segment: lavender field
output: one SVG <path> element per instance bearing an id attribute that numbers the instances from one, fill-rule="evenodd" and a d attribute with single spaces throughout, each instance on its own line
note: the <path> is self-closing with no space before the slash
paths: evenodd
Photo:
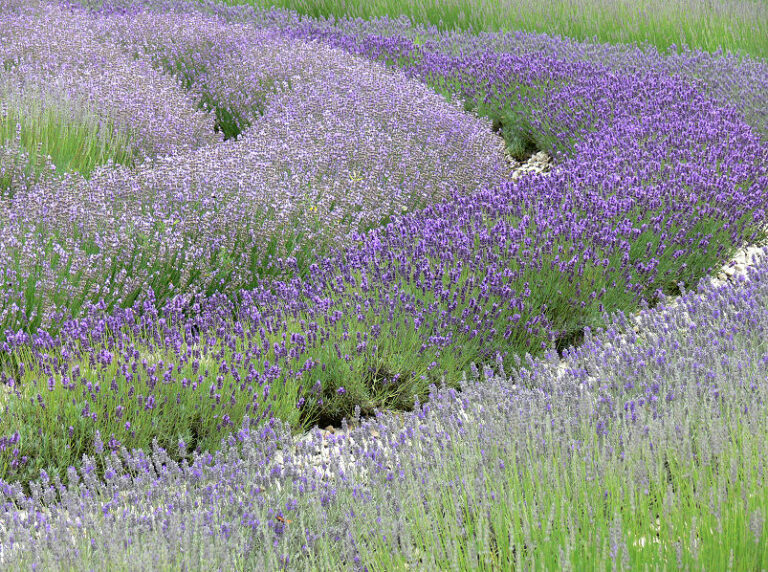
<path id="1" fill-rule="evenodd" d="M 0 563 L 4 570 L 368 570 L 667 569 L 768 570 L 768 268 L 760 256 L 768 242 L 768 62 L 759 34 L 768 21 L 767 7 L 749 1 L 656 14 L 664 26 L 633 25 L 611 37 L 612 19 L 561 27 L 570 15 L 562 2 L 545 30 L 511 18 L 509 4 L 453 0 L 440 15 L 430 3 L 349 3 L 353 19 L 333 2 L 282 4 L 299 10 L 184 0 L 0 0 Z M 615 14 L 635 13 L 626 1 Z"/>

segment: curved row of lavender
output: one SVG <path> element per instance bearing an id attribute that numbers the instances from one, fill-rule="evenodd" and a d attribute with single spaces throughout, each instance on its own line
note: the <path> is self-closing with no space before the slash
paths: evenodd
<path id="1" fill-rule="evenodd" d="M 108 117 L 132 116 L 139 129 L 146 122 L 171 148 L 134 168 L 99 168 L 86 180 L 74 174 L 44 181 L 4 202 L 0 211 L 1 275 L 20 287 L 5 289 L 0 300 L 0 321 L 3 331 L 55 326 L 62 320 L 56 314 L 76 315 L 82 306 L 103 301 L 108 308 L 142 303 L 144 293 L 151 287 L 158 302 L 180 292 L 230 292 L 256 285 L 280 257 L 311 258 L 321 255 L 324 241 L 379 224 L 392 214 L 413 210 L 462 188 L 465 193 L 501 182 L 507 170 L 501 142 L 482 120 L 466 116 L 420 83 L 340 51 L 212 22 L 210 18 L 183 16 L 99 19 L 48 7 L 41 13 L 25 13 L 3 20 L 45 35 L 48 25 L 71 31 L 72 36 L 94 37 L 108 45 L 119 44 L 123 59 L 85 54 L 91 68 L 66 74 L 60 79 L 78 85 L 79 73 L 96 87 L 91 92 Z M 192 128 L 185 113 L 214 120 L 194 106 L 215 107 L 216 125 L 229 134 L 260 120 L 246 134 L 219 144 L 188 148 L 164 136 L 165 129 L 184 132 L 176 123 Z M 38 63 L 35 33 L 20 36 L 12 43 L 20 53 L 13 73 L 43 83 Z M 160 76 L 178 91 L 187 84 L 187 106 L 163 94 L 154 81 L 145 82 L 137 71 L 153 63 L 166 74 Z M 163 105 L 140 98 L 144 88 L 177 111 L 166 113 Z M 139 83 L 130 103 L 121 98 L 123 84 Z M 110 61 L 108 74 L 99 73 L 99 61 Z M 120 72 L 122 60 L 138 62 Z M 32 234 L 41 237 L 33 242 L 24 238 Z M 176 73 L 178 84 L 167 74 Z"/>
<path id="2" fill-rule="evenodd" d="M 250 22 L 260 28 L 280 30 L 301 37 L 317 38 L 355 53 L 407 62 L 424 51 L 434 51 L 454 55 L 477 55 L 489 51 L 534 59 L 549 58 L 592 62 L 622 73 L 630 73 L 651 68 L 669 75 L 680 75 L 693 83 L 722 106 L 735 107 L 763 137 L 768 136 L 768 107 L 765 102 L 768 89 L 768 62 L 723 52 L 710 53 L 684 45 L 672 46 L 662 53 L 654 45 L 614 44 L 600 44 L 577 41 L 567 37 L 521 32 L 482 32 L 472 35 L 461 31 L 439 31 L 436 27 L 410 21 L 407 17 L 391 18 L 383 17 L 372 20 L 352 19 L 346 17 L 323 19 L 303 18 L 295 13 L 281 10 L 262 11 L 247 5 L 229 6 L 209 0 L 201 3 L 205 11 L 216 15 L 229 22 Z M 146 9 L 146 2 L 111 0 L 104 9 L 130 12 L 140 7 Z M 151 5 L 162 11 L 173 10 L 175 3 L 154 1 Z M 84 0 L 83 5 L 104 4 L 93 0 Z"/>
<path id="3" fill-rule="evenodd" d="M 543 565 L 548 568 L 568 561 L 591 567 L 675 561 L 681 566 L 728 566 L 712 555 L 737 554 L 739 566 L 755 567 L 763 560 L 766 535 L 763 495 L 766 449 L 762 447 L 768 388 L 764 382 L 768 371 L 768 269 L 750 269 L 748 282 L 685 293 L 674 307 L 642 311 L 640 336 L 633 333 L 623 312 L 609 318 L 607 330 L 588 333 L 582 347 L 565 353 L 564 370 L 557 354 L 517 362 L 510 378 L 500 366 L 461 382 L 461 393 L 431 385 L 428 404 L 418 404 L 402 425 L 387 415 L 364 421 L 345 438 L 359 445 L 340 448 L 326 466 L 326 477 L 305 468 L 321 438 L 319 431 L 276 466 L 274 454 L 293 450 L 290 426 L 274 419 L 254 430 L 247 417 L 215 454 L 195 455 L 179 464 L 155 444 L 152 453 L 119 448 L 105 455 L 106 478 L 96 477 L 96 457 L 85 457 L 82 468 L 69 468 L 66 483 L 43 472 L 28 498 L 19 486 L 1 485 L 6 509 L 0 516 L 2 559 L 6 566 L 57 568 L 204 569 L 437 569 Z M 624 514 L 602 514 L 607 497 L 622 499 L 632 509 Z M 555 505 L 552 498 L 576 490 L 579 501 Z M 543 560 L 555 542 L 559 548 L 561 560 Z M 699 506 L 701 518 L 692 521 L 686 507 Z M 343 462 L 354 454 L 354 471 Z"/>
<path id="4" fill-rule="evenodd" d="M 94 280 L 109 277 L 99 295 L 126 296 L 126 284 L 148 296 L 128 309 L 65 324 L 60 335 L 7 333 L 5 351 L 15 351 L 24 365 L 0 374 L 20 392 L 3 415 L 4 481 L 36 479 L 44 461 L 56 457 L 61 476 L 87 452 L 99 477 L 108 472 L 103 449 L 146 447 L 155 438 L 175 461 L 196 449 L 211 450 L 247 418 L 253 432 L 272 414 L 295 425 L 319 418 L 338 419 L 360 406 L 367 414 L 382 406 L 407 407 L 445 374 L 452 384 L 469 364 L 497 356 L 506 367 L 526 351 L 537 353 L 589 325 L 605 310 L 629 310 L 682 280 L 692 284 L 744 238 L 755 238 L 764 216 L 767 148 L 733 108 L 723 109 L 687 81 L 650 68 L 622 74 L 598 64 L 552 58 L 536 60 L 491 52 L 458 57 L 425 51 L 411 72 L 469 98 L 491 93 L 490 101 L 527 106 L 529 127 L 552 140 L 562 166 L 553 174 L 457 194 L 365 234 L 350 233 L 334 256 L 309 265 L 307 276 L 289 276 L 300 268 L 296 259 L 276 260 L 284 276 L 240 293 L 237 306 L 225 295 L 190 300 L 205 273 L 229 264 L 225 287 L 236 288 L 263 260 L 256 215 L 239 197 L 259 183 L 257 174 L 235 189 L 237 168 L 215 163 L 243 148 L 244 177 L 259 167 L 259 128 L 295 127 L 303 144 L 319 146 L 290 113 L 309 96 L 299 76 L 282 91 L 265 94 L 263 117 L 243 115 L 250 124 L 239 139 L 214 147 L 180 153 L 133 170 L 106 168 L 87 181 L 74 177 L 29 189 L 12 202 L 2 228 L 24 229 L 0 242 L 11 253 L 21 252 L 51 269 L 50 257 L 18 213 L 31 212 L 46 231 L 64 232 L 63 219 L 81 234 L 66 238 L 54 253 L 80 252 Z M 338 200 L 349 200 L 354 224 L 370 210 L 374 222 L 382 213 L 367 195 L 357 214 L 347 192 L 360 175 L 344 163 L 326 166 L 348 176 Z M 128 243 L 143 257 L 160 261 L 135 283 L 130 267 L 113 267 Z M 127 33 L 118 15 L 101 14 L 94 25 L 99 34 Z M 456 178 L 486 173 L 490 159 L 482 154 L 466 171 L 453 165 Z M 354 63 L 374 91 L 376 76 L 362 73 L 372 68 L 333 51 L 340 62 Z M 217 165 L 230 184 L 220 188 L 203 167 Z M 330 206 L 319 197 L 305 210 L 330 218 Z M 374 50 L 396 50 L 407 41 L 369 42 Z M 445 125 L 458 120 L 454 108 L 443 103 Z M 333 89 L 323 101 L 309 99 L 311 106 L 334 105 Z M 249 226 L 230 228 L 219 212 L 224 213 Z M 490 131 L 468 132 L 479 145 Z M 158 301 L 146 287 L 167 288 Z M 181 269 L 170 283 L 163 267 Z M 210 88 L 211 100 L 220 105 L 223 95 Z M 299 54 L 329 53 L 317 45 Z M 224 24 L 200 19 L 201 29 Z M 422 91 L 430 106 L 443 101 Z M 328 113 L 327 134 L 339 117 Z M 178 286 L 186 295 L 169 299 Z M 302 173 L 315 164 L 298 162 Z M 220 109 L 237 109 L 230 99 Z M 461 131 L 450 141 L 462 145 Z M 225 241 L 242 232 L 235 245 Z M 260 42 L 274 41 L 259 31 Z M 422 135 L 414 119 L 415 140 Z M 441 193 L 459 190 L 434 186 Z M 33 418 L 35 427 L 18 423 Z M 380 167 L 370 156 L 369 169 Z M 354 139 L 355 149 L 368 140 Z"/>

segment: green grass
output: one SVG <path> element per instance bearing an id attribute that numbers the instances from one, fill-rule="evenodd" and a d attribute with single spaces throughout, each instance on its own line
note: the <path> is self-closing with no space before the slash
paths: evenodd
<path id="1" fill-rule="evenodd" d="M 69 172 L 76 172 L 86 177 L 98 166 L 110 162 L 131 166 L 135 160 L 130 135 L 119 130 L 111 122 L 102 120 L 80 105 L 70 105 L 66 102 L 29 90 L 22 96 L 6 88 L 0 89 L 3 105 L 0 114 L 0 144 L 13 149 L 17 155 L 14 173 L 24 175 L 28 181 L 35 181 L 43 177 L 56 176 Z M 10 170 L 7 175 L 0 177 L 0 195 L 11 196 L 15 187 Z"/>
<path id="2" fill-rule="evenodd" d="M 224 0 L 230 4 L 251 4 L 255 6 L 288 8 L 313 17 L 341 16 L 346 15 L 368 19 L 373 17 L 407 15 L 416 23 L 431 24 L 443 29 L 463 29 L 477 31 L 519 30 L 565 36 L 581 40 L 595 39 L 605 43 L 649 43 L 665 51 L 670 45 L 697 47 L 713 52 L 719 49 L 768 59 L 768 6 L 762 0 L 649 0 L 642 2 L 635 0 L 553 0 L 545 2 L 535 0 Z"/>

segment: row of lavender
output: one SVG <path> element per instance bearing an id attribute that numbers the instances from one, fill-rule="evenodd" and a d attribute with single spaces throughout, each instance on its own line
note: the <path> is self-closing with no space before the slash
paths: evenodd
<path id="1" fill-rule="evenodd" d="M 4 331 L 51 329 L 92 302 L 128 308 L 151 288 L 160 303 L 178 293 L 226 291 L 231 294 L 258 283 L 265 273 L 277 272 L 277 258 L 313 259 L 322 253 L 322 239 L 379 224 L 392 214 L 415 209 L 462 187 L 467 192 L 500 182 L 508 169 L 501 152 L 501 143 L 482 121 L 466 116 L 423 85 L 341 52 L 191 15 L 96 18 L 48 4 L 33 10 L 23 3 L 3 19 L 3 60 L 11 63 L 3 79 L 20 93 L 47 92 L 48 99 L 82 106 L 130 134 L 137 148 L 134 168 L 101 168 L 87 180 L 74 174 L 17 185 L 0 210 L 2 276 L 7 285 L 0 300 L 0 325 Z M 258 118 L 258 127 L 239 141 L 234 137 Z"/>
<path id="2" fill-rule="evenodd" d="M 4 205 L 2 249 L 16 265 L 3 271 L 10 283 L 27 285 L 23 291 L 7 290 L 3 319 L 25 304 L 47 326 L 59 310 L 55 301 L 106 299 L 88 319 L 65 323 L 58 338 L 41 332 L 7 335 L 5 351 L 16 353 L 17 367 L 1 374 L 20 393 L 2 419 L 5 480 L 31 481 L 43 467 L 58 475 L 96 448 L 148 447 L 155 437 L 177 460 L 195 449 L 211 450 L 247 416 L 256 424 L 272 414 L 296 426 L 383 407 L 407 407 L 444 375 L 453 383 L 469 364 L 498 356 L 506 367 L 525 351 L 536 353 L 602 322 L 602 310 L 628 310 L 683 281 L 692 283 L 725 258 L 734 244 L 756 236 L 764 217 L 767 149 L 734 108 L 723 108 L 686 80 L 652 68 L 617 73 L 606 64 L 487 51 L 455 55 L 420 47 L 405 38 L 334 36 L 337 45 L 365 45 L 367 56 L 415 58 L 408 72 L 482 106 L 496 106 L 541 144 L 549 144 L 562 166 L 552 175 L 504 184 L 502 155 L 487 125 L 461 115 L 456 108 L 403 75 L 386 74 L 398 87 L 383 82 L 384 69 L 315 43 L 299 49 L 276 70 L 279 48 L 264 65 L 265 50 L 246 49 L 252 40 L 273 46 L 315 33 L 273 14 L 278 25 L 267 31 L 210 20 L 186 6 L 165 16 L 103 12 L 97 16 L 44 7 L 68 25 L 87 27 L 96 38 L 177 76 L 195 98 L 215 106 L 220 131 L 245 129 L 239 139 L 220 144 L 209 143 L 150 160 L 135 170 L 106 168 L 87 180 L 73 177 L 27 188 Z M 215 75 L 210 61 L 236 75 L 239 60 L 246 62 L 246 83 L 268 84 L 264 91 L 239 103 L 236 78 Z M 343 247 L 326 260 L 295 245 L 315 245 L 324 231 Z M 376 108 L 404 123 L 367 125 L 366 120 Z M 277 236 L 286 221 L 296 221 L 296 236 Z M 282 280 L 260 281 L 267 262 Z M 65 280 L 79 271 L 87 290 Z M 389 220 L 387 225 L 364 235 L 355 232 Z M 14 330 L 35 316 L 17 314 Z M 438 200 L 417 213 L 395 215 Z M 219 290 L 232 296 L 197 297 Z M 423 103 L 412 116 L 407 104 Z"/>
<path id="3" fill-rule="evenodd" d="M 519 32 L 502 33 L 488 32 L 469 34 L 459 31 L 439 31 L 436 27 L 410 21 L 407 17 L 369 20 L 342 18 L 319 19 L 303 18 L 294 13 L 255 10 L 249 6 L 224 6 L 220 2 L 203 2 L 205 11 L 216 15 L 229 22 L 249 22 L 263 29 L 277 29 L 302 38 L 317 38 L 357 54 L 408 64 L 426 51 L 452 55 L 479 55 L 489 51 L 537 60 L 545 58 L 591 62 L 619 73 L 631 73 L 651 69 L 685 78 L 722 106 L 735 108 L 762 137 L 768 136 L 768 107 L 765 100 L 768 89 L 768 62 L 721 52 L 709 53 L 686 46 L 673 45 L 663 52 L 651 45 L 617 44 L 603 44 L 579 42 L 567 37 Z M 109 2 L 111 7 L 131 12 L 131 0 L 124 2 Z M 174 2 L 152 2 L 163 10 L 173 9 Z M 94 2 L 86 0 L 86 5 Z"/>
<path id="4" fill-rule="evenodd" d="M 542 567 L 632 568 L 677 562 L 678 567 L 759 567 L 766 559 L 765 438 L 768 362 L 768 271 L 751 268 L 748 283 L 685 293 L 675 306 L 641 312 L 641 335 L 625 335 L 628 320 L 621 312 L 608 320 L 606 331 L 589 332 L 582 347 L 566 353 L 564 371 L 556 354 L 517 362 L 511 378 L 486 368 L 483 379 L 462 380 L 460 393 L 431 386 L 428 404 L 418 405 L 401 426 L 393 417 L 379 416 L 350 431 L 348 440 L 359 445 L 342 447 L 326 468 L 326 476 L 304 468 L 322 438 L 316 429 L 310 442 L 294 450 L 290 426 L 274 419 L 254 430 L 247 417 L 214 455 L 207 453 L 177 464 L 172 450 L 128 451 L 125 447 L 86 458 L 81 468 L 69 468 L 66 481 L 43 472 L 27 497 L 19 485 L 2 484 L 6 512 L 0 513 L 0 556 L 7 567 L 73 569 L 269 569 L 488 569 Z M 356 454 L 354 472 L 343 461 Z M 101 461 L 107 468 L 103 479 L 96 475 Z M 285 453 L 280 467 L 273 462 L 278 451 Z"/>

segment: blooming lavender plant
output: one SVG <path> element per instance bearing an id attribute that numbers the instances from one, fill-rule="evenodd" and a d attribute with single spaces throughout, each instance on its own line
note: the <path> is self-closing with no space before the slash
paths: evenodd
<path id="1" fill-rule="evenodd" d="M 310 468 L 322 437 L 317 429 L 307 441 L 293 442 L 288 426 L 274 420 L 254 431 L 247 419 L 239 431 L 221 442 L 221 451 L 178 463 L 156 444 L 150 453 L 122 448 L 85 458 L 81 469 L 70 468 L 66 481 L 43 472 L 26 498 L 15 485 L 4 484 L 0 490 L 8 509 L 1 526 L 4 565 L 86 566 L 92 563 L 145 566 L 301 569 L 314 566 L 355 569 L 413 567 L 438 570 L 452 562 L 462 567 L 557 566 L 573 565 L 633 567 L 670 560 L 693 566 L 704 561 L 726 566 L 734 553 L 749 564 L 763 561 L 766 532 L 760 521 L 766 510 L 758 466 L 766 461 L 761 439 L 765 431 L 765 331 L 768 326 L 768 273 L 764 266 L 751 270 L 749 282 L 685 293 L 677 305 L 643 311 L 638 334 L 621 312 L 607 318 L 608 329 L 589 333 L 583 345 L 560 361 L 554 352 L 540 360 L 527 356 L 511 370 L 512 378 L 489 370 L 462 383 L 461 392 L 432 386 L 428 404 L 418 404 L 402 423 L 382 413 L 339 438 L 323 474 Z M 94 478 L 98 458 L 106 466 L 105 479 Z"/>
<path id="2" fill-rule="evenodd" d="M 215 117 L 215 130 L 228 139 L 236 138 L 265 112 L 270 94 L 290 89 L 291 83 L 301 75 L 311 74 L 313 70 L 295 57 L 294 49 L 274 32 L 255 33 L 252 27 L 232 24 L 228 25 L 198 14 L 150 13 L 141 12 L 137 14 L 116 14 L 98 20 L 99 35 L 108 41 L 115 42 L 135 57 L 151 61 L 157 70 L 174 76 L 201 108 L 212 112 Z"/>

